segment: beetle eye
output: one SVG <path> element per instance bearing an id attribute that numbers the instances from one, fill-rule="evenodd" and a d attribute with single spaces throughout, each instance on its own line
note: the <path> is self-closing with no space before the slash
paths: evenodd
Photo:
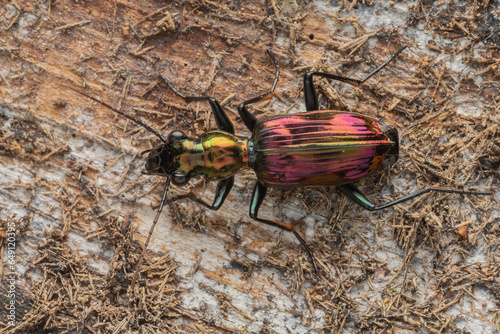
<path id="1" fill-rule="evenodd" d="M 168 143 L 173 143 L 186 139 L 187 137 L 183 132 L 178 130 L 174 130 L 168 135 L 167 139 Z"/>
<path id="2" fill-rule="evenodd" d="M 190 178 L 188 176 L 181 174 L 175 174 L 171 175 L 171 181 L 174 185 L 179 187 L 184 186 L 188 182 Z"/>

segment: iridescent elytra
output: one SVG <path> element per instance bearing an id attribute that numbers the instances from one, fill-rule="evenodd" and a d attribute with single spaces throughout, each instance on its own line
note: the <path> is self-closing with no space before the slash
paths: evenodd
<path id="1" fill-rule="evenodd" d="M 145 166 L 145 174 L 162 176 L 166 178 L 162 199 L 151 227 L 134 274 L 131 286 L 135 284 L 149 242 L 164 205 L 182 199 L 190 199 L 212 210 L 217 210 L 222 206 L 234 183 L 234 177 L 241 169 L 254 169 L 257 179 L 251 199 L 249 214 L 252 219 L 293 233 L 307 252 L 316 273 L 318 269 L 313 253 L 304 239 L 292 224 L 260 218 L 258 212 L 269 187 L 291 188 L 304 187 L 335 186 L 355 203 L 367 210 L 380 210 L 411 199 L 431 191 L 475 195 L 487 195 L 491 192 L 483 192 L 428 186 L 416 192 L 381 205 L 375 205 L 352 183 L 396 162 L 399 155 L 399 140 L 396 128 L 359 113 L 334 110 L 319 110 L 318 98 L 313 80 L 314 76 L 340 81 L 358 87 L 384 67 L 407 47 L 403 46 L 386 61 L 361 80 L 320 72 L 307 72 L 304 76 L 304 93 L 306 112 L 297 114 L 284 114 L 258 119 L 247 109 L 247 105 L 273 97 L 279 75 L 279 65 L 272 52 L 267 51 L 275 66 L 275 78 L 270 91 L 242 103 L 238 107 L 239 114 L 252 134 L 249 138 L 236 136 L 232 123 L 216 99 L 212 97 L 185 96 L 172 86 L 164 76 L 157 74 L 172 91 L 187 103 L 195 101 L 208 101 L 214 114 L 218 130 L 205 132 L 200 138 L 190 138 L 178 130 L 172 131 L 166 138 L 141 121 L 81 91 L 70 88 L 145 128 L 159 138 L 161 143 L 149 151 Z M 192 192 L 172 198 L 167 198 L 170 181 L 176 186 L 184 186 L 192 177 L 203 177 L 208 180 L 218 182 L 213 202 L 209 204 Z"/>

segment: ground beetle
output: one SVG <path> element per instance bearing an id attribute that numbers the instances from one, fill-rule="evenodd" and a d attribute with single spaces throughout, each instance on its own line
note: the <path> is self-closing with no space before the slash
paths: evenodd
<path id="1" fill-rule="evenodd" d="M 189 138 L 183 132 L 175 130 L 166 138 L 142 122 L 76 89 L 72 89 L 140 125 L 158 137 L 163 142 L 149 151 L 145 167 L 145 174 L 167 177 L 162 199 L 147 238 L 132 281 L 134 285 L 150 239 L 161 212 L 165 204 L 187 198 L 215 211 L 222 206 L 234 183 L 234 176 L 240 169 L 253 168 L 258 180 L 253 191 L 249 213 L 252 219 L 293 233 L 307 252 L 316 272 L 319 272 L 312 252 L 305 241 L 292 224 L 259 218 L 258 212 L 269 187 L 291 188 L 298 187 L 335 186 L 355 203 L 368 210 L 380 210 L 411 199 L 431 191 L 464 194 L 487 195 L 491 192 L 479 192 L 428 186 L 414 193 L 382 205 L 374 205 L 352 182 L 378 171 L 385 165 L 391 165 L 397 161 L 399 152 L 398 132 L 394 127 L 358 113 L 332 110 L 319 110 L 318 99 L 313 80 L 314 76 L 341 81 L 357 87 L 378 72 L 404 50 L 404 45 L 385 62 L 361 80 L 353 79 L 322 72 L 307 72 L 304 77 L 304 92 L 306 113 L 289 115 L 285 114 L 259 119 L 247 110 L 247 105 L 272 97 L 279 78 L 279 66 L 272 52 L 267 50 L 275 66 L 275 78 L 270 91 L 242 103 L 237 108 L 246 126 L 252 133 L 250 139 L 236 136 L 231 122 L 215 98 L 185 96 L 176 89 L 160 74 L 158 75 L 174 93 L 189 103 L 195 101 L 208 101 L 214 114 L 218 130 L 206 132 L 199 138 Z M 214 200 L 211 205 L 191 192 L 167 200 L 167 195 L 170 182 L 177 186 L 183 186 L 193 177 L 202 176 L 209 181 L 218 181 Z"/>

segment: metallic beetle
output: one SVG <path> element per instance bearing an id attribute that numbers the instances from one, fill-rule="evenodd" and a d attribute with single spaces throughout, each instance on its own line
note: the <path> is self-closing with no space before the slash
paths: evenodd
<path id="1" fill-rule="evenodd" d="M 216 99 L 212 97 L 201 97 L 185 96 L 175 89 L 163 76 L 158 75 L 174 92 L 188 103 L 195 101 L 209 101 L 219 130 L 206 132 L 199 138 L 190 138 L 180 131 L 172 131 L 167 139 L 142 122 L 80 91 L 76 91 L 146 128 L 163 141 L 160 145 L 149 151 L 145 166 L 145 174 L 167 177 L 162 199 L 147 239 L 132 282 L 134 284 L 148 244 L 164 204 L 187 198 L 215 211 L 222 206 L 234 183 L 234 175 L 243 169 L 253 169 L 258 180 L 253 191 L 249 212 L 251 219 L 292 232 L 307 252 L 316 272 L 318 271 L 314 256 L 304 239 L 292 224 L 259 218 L 257 214 L 269 187 L 293 188 L 298 187 L 336 186 L 339 190 L 366 210 L 380 210 L 411 199 L 430 191 L 483 195 L 491 193 L 460 190 L 450 188 L 426 187 L 414 193 L 382 205 L 375 205 L 352 183 L 397 161 L 399 152 L 398 132 L 394 127 L 358 113 L 330 110 L 319 111 L 319 103 L 313 80 L 314 76 L 341 81 L 357 87 L 379 71 L 404 50 L 405 45 L 385 62 L 361 80 L 352 79 L 322 72 L 307 72 L 304 77 L 305 113 L 290 115 L 286 114 L 258 119 L 246 109 L 247 105 L 272 97 L 279 78 L 279 66 L 271 51 L 267 51 L 275 66 L 276 74 L 271 90 L 238 105 L 239 114 L 252 134 L 250 138 L 235 136 L 233 125 Z M 215 197 L 211 205 L 191 192 L 167 200 L 167 195 L 170 181 L 177 186 L 184 186 L 191 178 L 201 176 L 210 181 L 218 181 Z"/>

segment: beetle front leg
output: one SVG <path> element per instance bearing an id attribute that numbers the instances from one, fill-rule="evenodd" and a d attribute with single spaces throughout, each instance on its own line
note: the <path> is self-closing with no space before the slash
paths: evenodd
<path id="1" fill-rule="evenodd" d="M 351 184 L 344 184 L 346 185 L 337 186 L 338 189 L 357 204 L 369 211 L 379 210 L 387 208 L 392 206 L 415 198 L 431 191 L 448 193 L 452 193 L 474 195 L 490 195 L 492 192 L 481 192 L 462 190 L 451 188 L 436 187 L 432 187 L 428 186 L 413 193 L 382 205 L 377 206 L 370 201 L 357 187 Z"/>
<path id="2" fill-rule="evenodd" d="M 308 111 L 314 111 L 319 110 L 319 105 L 318 98 L 313 80 L 313 76 L 317 75 L 325 78 L 339 81 L 347 83 L 352 85 L 358 87 L 362 84 L 368 79 L 377 73 L 390 62 L 400 53 L 407 47 L 403 46 L 385 62 L 361 80 L 349 78 L 327 73 L 321 72 L 307 72 L 304 76 L 304 93 L 306 109 Z"/>
<path id="3" fill-rule="evenodd" d="M 211 210 L 218 210 L 222 206 L 234 183 L 234 178 L 233 176 L 226 179 L 219 181 L 217 187 L 214 200 L 211 206 L 191 192 L 187 194 L 181 195 L 167 200 L 167 194 L 170 182 L 169 178 L 167 181 L 162 198 L 159 206 L 155 206 L 154 209 L 159 208 L 149 232 L 138 263 L 135 270 L 131 286 L 133 288 L 137 279 L 141 265 L 147 249 L 150 240 L 159 217 L 165 204 L 169 204 L 178 200 L 187 198 L 198 203 Z"/>
<path id="4" fill-rule="evenodd" d="M 231 190 L 234 183 L 234 176 L 225 179 L 218 182 L 213 202 L 211 205 L 206 202 L 191 192 L 181 195 L 175 197 L 167 200 L 165 204 L 169 204 L 176 201 L 184 199 L 189 199 L 207 208 L 215 211 L 219 209 L 223 204 L 228 195 Z"/>
<path id="5" fill-rule="evenodd" d="M 246 105 L 254 103 L 271 98 L 273 95 L 277 85 L 279 77 L 279 66 L 277 61 L 271 51 L 267 50 L 268 53 L 274 63 L 276 72 L 275 73 L 275 78 L 271 89 L 267 92 L 259 96 L 246 101 L 242 103 L 238 106 L 238 111 L 248 129 L 252 131 L 254 126 L 257 121 L 256 117 L 246 109 Z"/>
<path id="6" fill-rule="evenodd" d="M 229 133 L 234 134 L 234 128 L 230 120 L 216 99 L 212 97 L 202 97 L 186 96 L 182 94 L 176 89 L 175 89 L 167 79 L 160 74 L 157 74 L 173 92 L 177 95 L 184 99 L 185 102 L 188 103 L 196 101 L 208 101 L 213 111 L 218 129 Z"/>
<path id="7" fill-rule="evenodd" d="M 267 187 L 263 186 L 260 182 L 257 182 L 253 192 L 251 202 L 250 209 L 249 213 L 251 218 L 259 222 L 275 227 L 291 232 L 292 232 L 299 241 L 309 255 L 312 264 L 317 275 L 318 270 L 315 258 L 312 252 L 304 239 L 298 232 L 293 225 L 287 223 L 281 222 L 272 221 L 260 218 L 257 217 L 259 209 L 265 197 L 267 191 Z"/>

